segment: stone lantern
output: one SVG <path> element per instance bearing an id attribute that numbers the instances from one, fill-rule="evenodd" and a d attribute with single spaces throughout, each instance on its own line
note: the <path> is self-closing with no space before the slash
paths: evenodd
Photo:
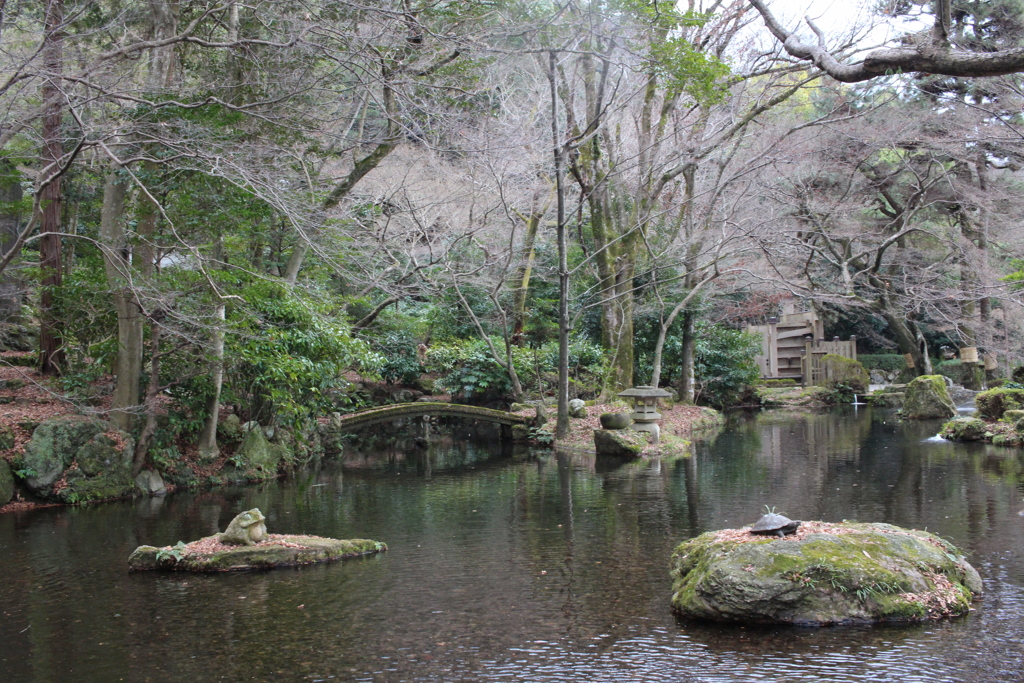
<path id="1" fill-rule="evenodd" d="M 670 397 L 671 393 L 662 389 L 650 386 L 638 386 L 626 390 L 617 395 L 623 398 L 632 399 L 634 404 L 634 411 L 631 416 L 634 421 L 632 429 L 639 432 L 649 432 L 652 436 L 652 443 L 659 444 L 661 415 L 657 410 L 658 399 Z"/>

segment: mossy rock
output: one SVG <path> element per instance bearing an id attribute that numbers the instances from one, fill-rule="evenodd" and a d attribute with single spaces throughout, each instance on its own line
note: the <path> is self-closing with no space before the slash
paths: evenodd
<path id="1" fill-rule="evenodd" d="M 759 386 L 754 388 L 758 403 L 763 407 L 820 407 L 826 405 L 828 390 L 824 387 L 816 386 L 785 388 L 776 388 Z"/>
<path id="2" fill-rule="evenodd" d="M 287 454 L 286 449 L 280 445 L 269 442 L 264 435 L 263 430 L 257 426 L 248 430 L 242 443 L 223 471 L 224 476 L 231 481 L 257 481 L 277 478 L 280 464 Z"/>
<path id="3" fill-rule="evenodd" d="M 597 455 L 631 458 L 638 457 L 647 444 L 647 439 L 643 434 L 624 429 L 618 429 L 612 430 L 603 429 L 594 431 L 594 442 Z"/>
<path id="4" fill-rule="evenodd" d="M 1024 410 L 1018 409 L 1005 410 L 1000 420 L 1012 424 L 1017 424 L 1024 416 Z"/>
<path id="5" fill-rule="evenodd" d="M 848 387 L 860 395 L 866 392 L 870 384 L 870 378 L 869 374 L 862 364 L 855 360 L 836 354 L 825 354 L 820 361 L 821 368 L 825 376 L 829 378 L 828 382 L 830 386 L 843 385 Z"/>
<path id="6" fill-rule="evenodd" d="M 905 397 L 905 392 L 885 391 L 879 391 L 871 394 L 867 397 L 867 402 L 873 406 L 885 409 L 898 409 L 902 408 Z"/>
<path id="7" fill-rule="evenodd" d="M 113 428 L 107 423 L 80 416 L 61 416 L 44 421 L 34 428 L 32 437 L 26 446 L 23 460 L 25 469 L 33 473 L 25 479 L 30 490 L 45 497 L 52 496 L 51 487 L 71 464 L 80 448 L 96 435 Z"/>
<path id="8" fill-rule="evenodd" d="M 1006 411 L 1024 409 L 1024 389 L 997 388 L 978 393 L 975 397 L 975 404 L 977 413 L 981 418 L 1000 420 Z"/>
<path id="9" fill-rule="evenodd" d="M 606 413 L 602 413 L 599 418 L 602 429 L 607 430 L 622 430 L 627 428 L 633 423 L 631 413 L 627 412 L 617 412 L 615 413 L 610 412 Z"/>
<path id="10" fill-rule="evenodd" d="M 956 548 L 931 533 L 882 524 L 805 522 L 798 534 L 784 539 L 756 536 L 745 530 L 708 532 L 677 547 L 670 562 L 673 581 L 672 608 L 688 617 L 723 621 L 812 625 L 859 622 L 914 621 L 965 614 L 982 591 L 981 579 Z"/>
<path id="11" fill-rule="evenodd" d="M 916 378 L 907 385 L 902 411 L 902 416 L 907 419 L 928 419 L 951 418 L 957 416 L 957 411 L 947 391 L 945 378 L 940 375 L 925 375 Z"/>
<path id="12" fill-rule="evenodd" d="M 128 559 L 129 571 L 158 570 L 209 572 L 240 571 L 321 563 L 373 554 L 387 550 L 386 544 L 366 539 L 337 539 L 300 535 L 272 535 L 269 540 L 250 546 L 224 546 L 212 536 L 193 543 L 160 548 L 145 545 L 137 548 Z M 201 550 L 203 546 L 214 546 L 212 551 Z"/>
<path id="13" fill-rule="evenodd" d="M 986 439 L 986 434 L 988 430 L 988 424 L 981 419 L 969 417 L 959 417 L 947 423 L 942 428 L 941 435 L 945 438 L 952 441 L 982 441 Z"/>

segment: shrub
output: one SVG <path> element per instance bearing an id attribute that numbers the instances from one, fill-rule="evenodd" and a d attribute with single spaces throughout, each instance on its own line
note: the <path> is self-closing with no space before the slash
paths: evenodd
<path id="1" fill-rule="evenodd" d="M 465 401 L 482 402 L 495 399 L 506 398 L 511 389 L 511 380 L 506 369 L 494 360 L 486 344 L 481 340 L 465 341 L 461 340 L 432 346 L 427 353 L 427 368 L 442 375 L 437 382 L 456 399 Z"/>
<path id="2" fill-rule="evenodd" d="M 696 324 L 696 339 L 694 359 L 694 369 L 698 399 L 717 408 L 735 404 L 745 387 L 756 382 L 761 374 L 753 357 L 761 351 L 761 337 L 718 325 L 713 325 L 701 321 Z"/>
<path id="3" fill-rule="evenodd" d="M 418 343 L 416 339 L 400 332 L 389 332 L 371 342 L 372 349 L 380 354 L 384 360 L 380 372 L 382 379 L 389 384 L 396 382 L 407 384 L 414 382 L 422 373 L 423 369 L 417 354 L 417 347 Z"/>
<path id="4" fill-rule="evenodd" d="M 1024 389 L 1005 388 L 1001 387 L 976 394 L 975 403 L 978 414 L 983 418 L 996 420 L 1001 419 L 1005 411 L 1021 409 L 1024 405 Z"/>

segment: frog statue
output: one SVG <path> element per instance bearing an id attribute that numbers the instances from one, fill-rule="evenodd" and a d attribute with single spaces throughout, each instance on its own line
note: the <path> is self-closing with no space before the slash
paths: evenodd
<path id="1" fill-rule="evenodd" d="M 237 515 L 229 524 L 226 530 L 218 535 L 218 539 L 221 543 L 235 545 L 254 545 L 268 536 L 264 516 L 257 507 Z"/>

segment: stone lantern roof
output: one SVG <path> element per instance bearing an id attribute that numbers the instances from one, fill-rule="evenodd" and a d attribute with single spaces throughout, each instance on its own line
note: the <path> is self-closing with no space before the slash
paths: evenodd
<path id="1" fill-rule="evenodd" d="M 644 385 L 628 389 L 618 394 L 619 397 L 628 398 L 666 398 L 671 396 L 671 393 L 663 389 Z"/>

